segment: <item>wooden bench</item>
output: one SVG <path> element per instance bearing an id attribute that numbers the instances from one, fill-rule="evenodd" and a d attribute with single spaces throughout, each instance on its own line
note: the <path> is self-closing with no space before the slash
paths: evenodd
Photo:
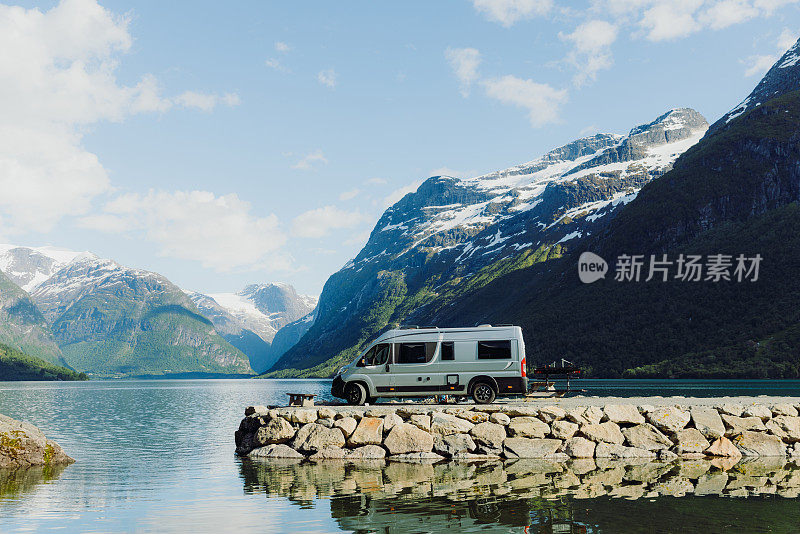
<path id="1" fill-rule="evenodd" d="M 286 393 L 289 397 L 289 406 L 314 406 L 314 399 L 316 396 L 315 394 L 293 393 Z"/>

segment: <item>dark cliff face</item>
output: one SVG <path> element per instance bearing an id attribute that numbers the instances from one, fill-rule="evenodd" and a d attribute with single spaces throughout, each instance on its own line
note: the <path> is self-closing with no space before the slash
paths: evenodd
<path id="1" fill-rule="evenodd" d="M 708 123 L 693 110 L 677 109 L 633 129 L 628 137 L 604 133 L 578 140 L 550 152 L 534 161 L 469 180 L 440 176 L 429 178 L 413 193 L 407 195 L 383 213 L 361 253 L 327 281 L 319 302 L 316 319 L 306 335 L 275 365 L 274 370 L 318 368 L 312 372 L 327 375 L 338 362 L 350 358 L 356 350 L 389 324 L 421 321 L 436 316 L 467 291 L 474 290 L 503 273 L 557 256 L 574 241 L 601 231 L 644 184 L 668 171 L 677 155 L 701 137 Z"/>

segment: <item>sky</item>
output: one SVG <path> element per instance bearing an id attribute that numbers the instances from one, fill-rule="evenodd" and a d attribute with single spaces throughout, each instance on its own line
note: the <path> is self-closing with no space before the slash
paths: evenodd
<path id="1" fill-rule="evenodd" d="M 128 1 L 61 0 L 0 6 L 0 242 L 88 250 L 126 265 L 162 273 L 182 288 L 210 293 L 237 291 L 249 283 L 290 282 L 302 293 L 318 295 L 328 277 L 358 253 L 384 209 L 432 175 L 474 176 L 522 163 L 577 138 L 599 132 L 625 133 L 675 107 L 693 107 L 713 122 L 747 96 L 772 63 L 800 36 L 800 0 L 461 0 L 384 2 Z"/>

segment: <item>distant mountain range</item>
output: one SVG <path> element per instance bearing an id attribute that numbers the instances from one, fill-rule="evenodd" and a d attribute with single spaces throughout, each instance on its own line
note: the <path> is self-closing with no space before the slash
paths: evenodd
<path id="1" fill-rule="evenodd" d="M 276 364 L 269 376 L 328 376 L 386 327 L 398 324 L 453 326 L 491 322 L 523 325 L 530 363 L 546 363 L 564 357 L 586 366 L 598 376 L 800 376 L 800 252 L 798 206 L 800 181 L 800 51 L 797 43 L 771 69 L 749 97 L 709 128 L 704 118 L 691 109 L 674 109 L 646 124 L 633 128 L 627 136 L 600 134 L 572 142 L 528 163 L 472 179 L 433 177 L 385 211 L 361 252 L 325 284 L 313 326 Z M 577 275 L 578 254 L 589 249 L 609 260 L 612 274 L 619 254 L 761 254 L 766 257 L 760 282 L 747 284 L 702 282 L 620 283 L 612 275 L 591 285 L 580 284 Z"/>
<path id="2" fill-rule="evenodd" d="M 291 286 L 280 284 L 252 285 L 236 295 L 214 295 L 225 303 L 221 306 L 211 297 L 183 291 L 160 274 L 126 267 L 86 252 L 80 253 L 52 247 L 37 248 L 0 245 L 0 341 L 27 354 L 97 376 L 115 376 L 181 374 L 251 374 L 254 369 L 262 371 L 281 354 L 271 353 L 270 342 L 279 328 L 311 312 L 315 303 L 314 298 L 298 295 Z"/>

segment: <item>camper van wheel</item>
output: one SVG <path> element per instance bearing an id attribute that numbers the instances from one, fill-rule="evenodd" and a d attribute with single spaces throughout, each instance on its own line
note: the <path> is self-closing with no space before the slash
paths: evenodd
<path id="1" fill-rule="evenodd" d="M 485 382 L 480 382 L 473 387 L 472 394 L 473 400 L 478 404 L 488 404 L 494 401 L 496 395 L 493 387 Z"/>
<path id="2" fill-rule="evenodd" d="M 345 396 L 349 404 L 358 406 L 362 405 L 366 402 L 367 398 L 367 393 L 365 389 L 361 384 L 357 383 L 351 383 L 346 386 L 345 391 Z"/>

